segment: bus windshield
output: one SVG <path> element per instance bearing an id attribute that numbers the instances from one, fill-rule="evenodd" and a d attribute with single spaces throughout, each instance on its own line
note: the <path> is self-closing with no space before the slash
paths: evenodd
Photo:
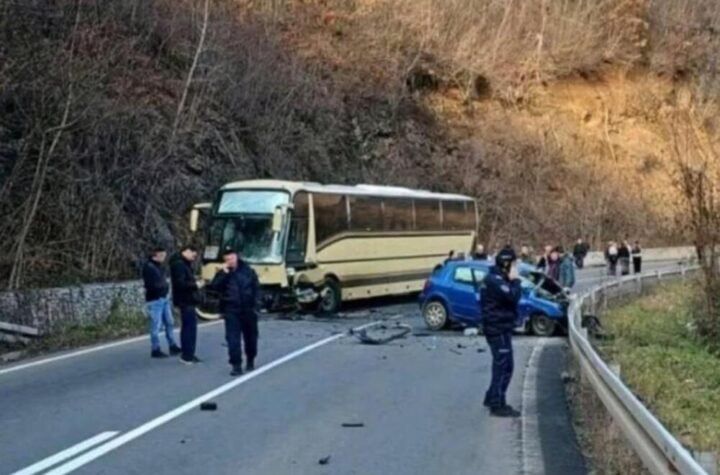
<path id="1" fill-rule="evenodd" d="M 271 191 L 234 190 L 223 192 L 210 228 L 207 244 L 204 255 L 204 260 L 218 260 L 221 256 L 221 250 L 232 249 L 238 252 L 245 261 L 252 263 L 281 263 L 283 254 L 283 244 L 285 240 L 285 231 L 278 233 L 272 233 L 273 211 L 279 206 L 286 205 L 289 201 L 289 194 L 281 191 Z"/>

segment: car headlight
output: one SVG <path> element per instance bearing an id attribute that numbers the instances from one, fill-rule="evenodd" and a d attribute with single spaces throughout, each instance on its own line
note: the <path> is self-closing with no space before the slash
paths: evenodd
<path id="1" fill-rule="evenodd" d="M 288 277 L 293 277 L 296 273 L 295 269 L 293 268 L 287 268 L 286 273 Z"/>

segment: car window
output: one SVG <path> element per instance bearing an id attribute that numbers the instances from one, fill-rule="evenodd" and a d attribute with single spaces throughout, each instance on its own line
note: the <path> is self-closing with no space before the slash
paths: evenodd
<path id="1" fill-rule="evenodd" d="M 483 280 L 485 276 L 485 272 L 479 269 L 475 269 L 468 267 L 459 267 L 455 269 L 454 278 L 454 282 L 464 283 L 468 284 L 479 283 Z"/>

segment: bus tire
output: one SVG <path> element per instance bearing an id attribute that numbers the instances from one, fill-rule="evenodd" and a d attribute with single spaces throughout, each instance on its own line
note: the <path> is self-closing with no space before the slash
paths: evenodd
<path id="1" fill-rule="evenodd" d="M 322 313 L 335 313 L 341 308 L 342 298 L 341 288 L 338 281 L 332 278 L 327 278 L 325 283 L 320 291 L 320 296 L 318 308 L 318 311 Z"/>

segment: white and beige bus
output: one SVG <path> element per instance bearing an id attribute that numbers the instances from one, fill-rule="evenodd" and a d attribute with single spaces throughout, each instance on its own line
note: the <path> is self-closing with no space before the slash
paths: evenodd
<path id="1" fill-rule="evenodd" d="M 318 307 L 325 312 L 335 312 L 343 301 L 420 291 L 425 280 L 434 267 L 444 260 L 450 250 L 470 252 L 474 245 L 478 222 L 477 203 L 472 197 L 393 187 L 364 185 L 346 186 L 271 180 L 253 180 L 230 183 L 220 189 L 214 202 L 195 205 L 191 214 L 191 231 L 197 231 L 200 209 L 208 210 L 203 256 L 202 279 L 211 280 L 221 265 L 223 250 L 234 249 L 255 269 L 261 281 L 266 307 L 277 308 L 289 303 Z M 208 291 L 209 297 L 199 311 L 204 318 L 212 318 L 214 312 L 213 298 Z"/>

